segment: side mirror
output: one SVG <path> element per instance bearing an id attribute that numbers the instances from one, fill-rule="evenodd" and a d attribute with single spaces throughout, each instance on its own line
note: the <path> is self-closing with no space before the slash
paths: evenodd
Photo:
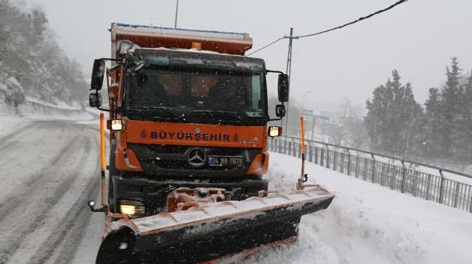
<path id="1" fill-rule="evenodd" d="M 93 67 L 91 81 L 91 89 L 94 90 L 101 90 L 103 84 L 103 80 L 105 71 L 105 61 L 102 59 L 96 59 L 94 62 Z"/>
<path id="2" fill-rule="evenodd" d="M 289 79 L 287 74 L 280 73 L 278 77 L 278 100 L 281 102 L 288 102 L 289 98 Z"/>
<path id="3" fill-rule="evenodd" d="M 284 105 L 282 104 L 278 104 L 280 105 L 276 105 L 275 112 L 276 112 L 276 116 L 280 118 L 284 117 L 286 114 L 286 110 Z"/>
<path id="4" fill-rule="evenodd" d="M 92 107 L 100 107 L 102 103 L 102 99 L 101 94 L 99 94 L 98 92 L 96 93 L 89 94 L 89 106 Z"/>

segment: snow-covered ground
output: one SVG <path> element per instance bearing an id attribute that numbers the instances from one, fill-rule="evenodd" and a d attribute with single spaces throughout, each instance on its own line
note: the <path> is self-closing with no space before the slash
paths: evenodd
<path id="1" fill-rule="evenodd" d="M 336 198 L 327 210 L 303 217 L 299 230 L 300 238 L 296 244 L 255 257 L 248 263 L 398 263 L 430 264 L 435 263 L 471 263 L 472 253 L 469 247 L 472 241 L 472 214 L 431 202 L 422 200 L 395 192 L 383 187 L 366 182 L 311 164 L 306 164 L 306 170 L 310 178 L 336 194 Z M 296 158 L 271 152 L 271 164 L 269 176 L 273 187 L 293 185 L 299 174 L 301 161 Z"/>
<path id="2" fill-rule="evenodd" d="M 30 114 L 32 113 L 18 115 L 2 112 L 4 109 L 0 108 L 0 139 L 14 132 L 19 130 L 35 121 L 42 120 L 69 120 L 76 121 L 84 123 L 96 124 L 98 127 L 98 121 L 96 121 L 98 114 L 93 109 L 86 112 L 82 114 L 66 115 L 55 115 L 39 114 Z M 28 109 L 32 112 L 34 110 Z"/>
<path id="3" fill-rule="evenodd" d="M 306 170 L 310 178 L 309 182 L 318 182 L 337 195 L 329 209 L 303 217 L 299 230 L 299 238 L 296 243 L 275 249 L 265 250 L 244 262 L 249 264 L 264 263 L 318 263 L 322 264 L 375 263 L 411 263 L 420 264 L 451 263 L 464 264 L 471 263 L 472 255 L 470 248 L 472 241 L 472 214 L 398 193 L 391 190 L 307 163 Z M 266 176 L 270 179 L 271 188 L 287 190 L 293 189 L 300 172 L 300 159 L 275 153 L 271 153 L 270 173 Z M 83 240 L 78 244 L 74 263 L 93 263 L 99 245 L 102 225 L 101 214 L 93 214 L 89 223 L 84 228 Z M 17 117 L 8 115 L 0 115 L 0 139 L 28 125 L 33 119 L 55 119 L 58 117 L 32 116 Z M 86 116 L 74 117 L 86 122 L 90 118 Z"/>
<path id="4" fill-rule="evenodd" d="M 69 263 L 74 259 L 75 253 L 82 239 L 84 228 L 91 220 L 92 215 L 86 204 L 87 200 L 94 197 L 99 179 L 98 144 L 98 123 L 92 113 L 73 114 L 64 111 L 61 115 L 25 114 L 18 116 L 0 111 L 0 148 L 2 152 L 0 159 L 0 222 L 0 263 L 20 264 L 25 263 Z M 100 234 L 98 234 L 96 241 L 100 241 Z M 98 219 L 97 225 L 103 219 Z"/>

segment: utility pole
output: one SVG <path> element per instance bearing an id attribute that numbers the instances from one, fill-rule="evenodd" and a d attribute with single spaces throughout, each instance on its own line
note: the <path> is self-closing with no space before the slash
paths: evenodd
<path id="1" fill-rule="evenodd" d="M 175 17 L 175 21 L 174 28 L 177 28 L 177 22 L 178 14 L 178 10 L 179 0 L 176 0 L 176 8 Z"/>
<path id="2" fill-rule="evenodd" d="M 288 49 L 287 65 L 286 72 L 288 76 L 289 82 L 289 90 L 290 92 L 290 88 L 291 84 L 290 84 L 292 56 L 292 52 L 293 34 L 293 28 L 290 28 L 289 46 Z M 285 122 L 284 131 L 288 131 L 287 126 L 288 128 L 289 112 L 289 100 L 287 103 L 286 112 L 287 114 L 285 118 Z M 290 97 L 289 95 L 289 99 L 290 101 Z"/>

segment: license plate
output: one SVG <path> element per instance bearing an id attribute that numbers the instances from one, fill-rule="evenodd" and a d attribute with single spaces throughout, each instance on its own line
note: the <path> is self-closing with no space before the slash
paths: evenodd
<path id="1" fill-rule="evenodd" d="M 208 158 L 208 162 L 210 166 L 239 166 L 243 165 L 243 161 L 242 157 L 221 156 L 220 156 L 211 156 Z"/>

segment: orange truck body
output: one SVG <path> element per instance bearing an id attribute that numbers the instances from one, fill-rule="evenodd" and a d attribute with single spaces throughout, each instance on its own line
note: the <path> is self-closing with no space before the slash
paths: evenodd
<path id="1" fill-rule="evenodd" d="M 256 195 L 258 190 L 266 190 L 268 183 L 261 176 L 267 172 L 269 159 L 267 148 L 267 123 L 269 119 L 267 107 L 267 97 L 264 62 L 260 59 L 244 57 L 245 52 L 252 47 L 252 40 L 248 34 L 162 28 L 143 26 L 137 26 L 113 23 L 111 27 L 111 58 L 117 60 L 124 58 L 136 64 L 143 63 L 150 69 L 143 78 L 137 66 L 115 62 L 107 71 L 108 95 L 110 110 L 110 120 L 120 119 L 123 126 L 121 130 L 111 131 L 110 176 L 109 198 L 112 210 L 119 213 L 121 202 L 138 201 L 144 204 L 146 215 L 162 212 L 163 205 L 155 206 L 160 196 L 157 192 L 179 187 L 200 187 L 202 181 L 204 187 L 226 188 L 231 199 L 239 200 Z M 126 87 L 136 79 L 138 90 L 140 80 L 149 83 L 157 77 L 161 84 L 166 87 L 165 96 L 169 99 L 158 106 L 181 99 L 185 96 L 195 101 L 195 115 L 202 112 L 199 116 L 192 118 L 193 113 L 183 114 L 184 118 L 172 117 L 160 118 L 161 112 L 154 117 L 150 114 L 125 112 L 132 98 L 142 96 Z M 251 107 L 257 109 L 244 112 L 243 116 L 226 116 L 228 112 L 217 109 L 213 111 L 207 109 L 205 105 L 215 103 L 214 99 L 209 99 L 211 86 L 217 86 L 218 78 L 225 77 L 236 79 L 233 74 L 238 75 L 237 79 L 244 83 L 245 94 L 241 96 L 243 108 Z M 144 107 L 148 99 L 154 107 L 159 97 L 144 96 L 142 101 L 135 99 L 135 106 Z M 176 111 L 185 107 L 183 103 L 175 107 Z M 163 66 L 167 71 L 156 74 Z M 196 62 L 195 69 L 187 65 Z M 237 90 L 232 98 L 239 98 Z M 178 63 L 185 60 L 184 66 Z M 151 196 L 151 200 L 143 201 Z M 176 66 L 171 66 L 174 60 Z"/>
<path id="2" fill-rule="evenodd" d="M 93 200 L 89 204 L 91 210 L 106 213 L 104 237 L 97 256 L 97 263 L 213 263 L 238 254 L 248 256 L 264 246 L 270 247 L 294 241 L 302 215 L 327 208 L 333 198 L 332 194 L 317 185 L 305 185 L 306 176 L 299 179 L 296 193 L 278 194 L 268 191 L 268 181 L 262 177 L 267 172 L 269 160 L 267 149 L 268 137 L 281 135 L 281 127 L 267 125 L 269 121 L 280 120 L 285 114 L 284 102 L 288 102 L 288 76 L 282 72 L 267 70 L 262 59 L 243 56 L 252 45 L 252 40 L 247 34 L 115 24 L 111 27 L 112 58 L 95 60 L 91 80 L 90 106 L 109 111 L 110 143 L 108 205 L 105 201 L 106 177 L 102 164 L 102 207 L 95 209 Z M 277 91 L 280 104 L 275 106 L 276 119 L 269 118 L 266 75 L 271 72 L 279 73 Z M 107 60 L 113 62 L 107 70 L 108 109 L 101 108 L 101 93 Z"/>

